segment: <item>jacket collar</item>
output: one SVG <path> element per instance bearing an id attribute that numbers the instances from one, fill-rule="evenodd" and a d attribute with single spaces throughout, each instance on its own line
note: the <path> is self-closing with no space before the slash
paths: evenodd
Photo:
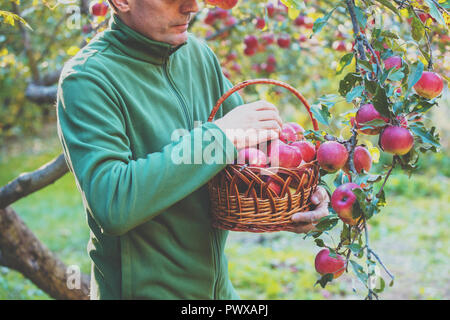
<path id="1" fill-rule="evenodd" d="M 107 39 L 129 56 L 155 64 L 163 64 L 168 58 L 172 54 L 187 43 L 186 42 L 173 48 L 170 44 L 153 40 L 134 30 L 128 26 L 115 14 L 113 14 L 109 22 L 109 29 L 106 30 L 104 34 Z"/>

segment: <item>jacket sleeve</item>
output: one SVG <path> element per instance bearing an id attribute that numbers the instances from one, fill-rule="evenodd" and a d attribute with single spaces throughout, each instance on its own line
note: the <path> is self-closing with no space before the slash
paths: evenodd
<path id="1" fill-rule="evenodd" d="M 77 187 L 81 193 L 85 207 L 106 234 L 121 235 L 154 217 L 169 207 L 187 196 L 206 183 L 236 157 L 237 152 L 232 142 L 227 139 L 225 134 L 214 123 L 206 123 L 193 129 L 158 152 L 148 154 L 145 158 L 133 159 L 123 114 L 117 95 L 97 77 L 83 72 L 69 74 L 59 85 L 57 101 L 57 120 L 58 134 L 68 166 L 75 177 Z M 204 158 L 204 163 L 200 164 L 180 163 L 174 160 L 174 156 L 185 150 L 199 152 L 212 149 L 210 158 Z"/>

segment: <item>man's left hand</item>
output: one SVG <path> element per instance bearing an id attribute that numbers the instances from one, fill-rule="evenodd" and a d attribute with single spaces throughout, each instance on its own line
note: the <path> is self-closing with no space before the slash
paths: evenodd
<path id="1" fill-rule="evenodd" d="M 315 224 L 323 217 L 329 215 L 328 206 L 330 199 L 327 192 L 323 187 L 319 186 L 314 193 L 311 198 L 313 204 L 318 205 L 313 211 L 300 212 L 293 214 L 291 218 L 296 224 L 295 229 L 291 232 L 300 233 L 306 233 L 314 229 L 315 229 Z"/>

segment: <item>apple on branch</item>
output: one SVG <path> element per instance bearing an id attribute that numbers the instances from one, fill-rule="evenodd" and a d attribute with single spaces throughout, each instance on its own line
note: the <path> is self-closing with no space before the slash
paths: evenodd
<path id="1" fill-rule="evenodd" d="M 356 125 L 358 129 L 365 127 L 365 123 L 375 120 L 380 119 L 387 123 L 390 120 L 387 118 L 382 116 L 375 108 L 372 104 L 365 104 L 360 107 L 357 112 L 355 117 Z M 373 127 L 371 128 L 367 128 L 359 131 L 367 135 L 375 135 L 379 134 L 383 127 Z"/>
<path id="2" fill-rule="evenodd" d="M 344 273 L 346 265 L 345 260 L 340 254 L 336 254 L 336 258 L 330 256 L 330 250 L 327 248 L 323 248 L 325 249 L 320 250 L 318 254 L 316 255 L 315 260 L 315 268 L 318 273 L 322 275 L 329 274 L 333 274 L 333 279 L 340 277 Z"/>
<path id="3" fill-rule="evenodd" d="M 90 6 L 90 13 L 94 16 L 100 16 L 102 17 L 106 15 L 108 11 L 108 3 L 104 1 L 101 2 L 97 1 L 93 1 Z"/>
<path id="4" fill-rule="evenodd" d="M 331 173 L 337 172 L 339 170 L 344 167 L 348 159 L 348 152 L 344 145 L 338 142 L 334 141 L 328 141 L 323 143 L 322 143 L 317 151 L 317 159 L 319 164 L 321 168 Z"/>
<path id="5" fill-rule="evenodd" d="M 432 99 L 438 96 L 442 92 L 443 88 L 443 81 L 442 77 L 438 74 L 433 72 L 424 71 L 421 77 L 417 83 L 413 87 L 418 95 L 428 99 Z"/>
<path id="6" fill-rule="evenodd" d="M 356 195 L 351 191 L 356 188 L 360 188 L 360 186 L 354 183 L 345 183 L 336 188 L 331 197 L 331 205 L 334 210 L 338 215 L 343 222 L 353 226 L 358 223 L 358 219 L 353 218 L 353 207 L 356 200 Z"/>
<path id="7" fill-rule="evenodd" d="M 414 137 L 408 129 L 401 126 L 389 126 L 384 129 L 380 136 L 379 144 L 383 151 L 396 155 L 404 155 L 410 151 L 414 144 Z"/>

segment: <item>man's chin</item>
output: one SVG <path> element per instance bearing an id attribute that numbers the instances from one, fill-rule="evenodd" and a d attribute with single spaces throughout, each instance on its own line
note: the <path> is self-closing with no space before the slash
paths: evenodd
<path id="1" fill-rule="evenodd" d="M 185 32 L 172 36 L 169 42 L 174 47 L 182 44 L 186 42 L 188 38 L 188 33 L 186 30 Z"/>

